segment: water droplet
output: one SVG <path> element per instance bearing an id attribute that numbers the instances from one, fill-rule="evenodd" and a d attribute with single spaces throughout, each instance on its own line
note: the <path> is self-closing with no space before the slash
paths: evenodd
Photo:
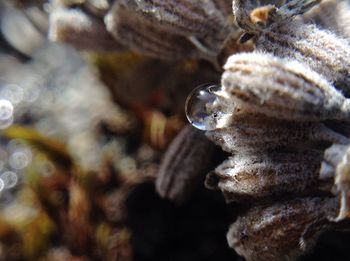
<path id="1" fill-rule="evenodd" d="M 214 112 L 211 108 L 217 98 L 215 92 L 220 89 L 220 85 L 208 84 L 204 84 L 196 88 L 191 92 L 187 98 L 185 107 L 186 113 L 187 118 L 192 125 L 197 128 L 201 130 L 206 130 L 204 131 L 216 129 L 215 119 L 214 121 L 213 117 L 215 117 L 215 109 Z"/>
<path id="2" fill-rule="evenodd" d="M 0 99 L 0 120 L 5 121 L 11 118 L 13 115 L 14 108 L 11 102 L 5 99 Z"/>
<path id="3" fill-rule="evenodd" d="M 16 173 L 11 171 L 7 171 L 0 175 L 0 180 L 2 180 L 4 184 L 4 187 L 7 189 L 13 188 L 17 183 L 18 182 L 18 178 Z"/>

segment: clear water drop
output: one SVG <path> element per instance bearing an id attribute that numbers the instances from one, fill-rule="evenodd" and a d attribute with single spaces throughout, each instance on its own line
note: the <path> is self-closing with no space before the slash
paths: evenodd
<path id="1" fill-rule="evenodd" d="M 216 125 L 213 119 L 213 115 L 215 118 L 215 112 L 211 108 L 217 98 L 216 92 L 220 89 L 220 85 L 210 84 L 204 84 L 196 88 L 191 92 L 187 98 L 185 108 L 186 112 L 186 116 L 189 122 L 195 127 L 201 130 L 208 131 L 216 129 Z"/>
<path id="2" fill-rule="evenodd" d="M 5 121 L 11 118 L 12 118 L 13 114 L 14 108 L 11 102 L 5 99 L 0 99 L 0 120 Z"/>

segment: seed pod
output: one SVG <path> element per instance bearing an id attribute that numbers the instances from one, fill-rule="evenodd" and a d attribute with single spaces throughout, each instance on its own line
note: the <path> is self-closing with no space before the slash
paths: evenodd
<path id="1" fill-rule="evenodd" d="M 241 53 L 243 54 L 232 55 L 224 66 L 225 71 L 222 77 L 222 93 L 226 96 L 232 107 L 237 106 L 248 112 L 264 114 L 268 116 L 286 120 L 309 121 L 335 119 L 348 121 L 350 114 L 350 102 L 338 91 L 319 75 L 305 66 L 297 62 L 278 58 L 269 54 L 255 53 Z"/>
<path id="2" fill-rule="evenodd" d="M 195 188 L 199 181 L 210 168 L 211 167 L 210 158 L 217 152 L 217 148 L 205 137 L 204 133 L 196 129 L 189 125 L 182 130 L 170 145 L 161 163 L 156 182 L 156 187 L 157 191 L 162 197 L 170 199 L 178 203 L 182 203 L 191 193 Z"/>
<path id="3" fill-rule="evenodd" d="M 246 33 L 254 35 L 264 33 L 262 32 L 268 31 L 272 28 L 276 27 L 283 23 L 288 23 L 294 16 L 302 14 L 306 12 L 316 5 L 321 1 L 319 0 L 304 0 L 278 1 L 263 1 L 268 5 L 258 6 L 259 1 L 253 1 L 233 0 L 232 6 L 234 15 L 237 23 L 242 29 L 246 30 Z"/>
<path id="4" fill-rule="evenodd" d="M 207 184 L 212 188 L 216 187 L 222 191 L 225 197 L 228 202 L 245 200 L 252 201 L 259 199 L 268 199 L 293 196 L 312 195 L 317 191 L 320 184 L 318 177 L 321 163 L 323 157 L 323 153 L 319 151 L 304 150 L 295 152 L 258 152 L 245 154 L 241 153 L 229 158 L 212 172 L 211 175 L 216 175 L 217 179 L 217 184 Z M 208 183 L 214 178 L 209 176 Z"/>
<path id="5" fill-rule="evenodd" d="M 331 81 L 334 82 L 337 87 L 342 90 L 348 95 L 350 94 L 350 46 L 348 41 L 339 37 L 328 31 L 320 29 L 311 24 L 307 25 L 299 21 L 295 21 L 278 27 L 278 29 L 262 34 L 256 44 L 257 49 L 269 52 L 281 57 L 291 57 L 305 64 Z"/>
<path id="6" fill-rule="evenodd" d="M 334 216 L 337 208 L 337 200 L 326 198 L 302 198 L 275 204 L 267 207 L 255 207 L 250 210 L 244 215 L 238 218 L 236 222 L 231 225 L 227 237 L 230 247 L 234 248 L 237 253 L 242 256 L 248 261 L 253 261 L 257 260 L 261 261 L 270 260 L 268 261 L 294 260 L 306 250 L 304 246 L 308 248 L 312 246 L 320 235 L 327 228 L 321 225 L 318 229 L 314 229 L 308 233 L 307 242 L 301 241 L 301 237 L 307 232 L 309 226 L 320 220 Z"/>
<path id="7" fill-rule="evenodd" d="M 123 0 L 123 4 L 136 11 L 136 16 L 143 16 L 148 21 L 169 33 L 181 35 L 191 40 L 195 45 L 201 49 L 205 49 L 210 53 L 217 53 L 230 32 L 237 30 L 233 24 L 229 25 L 227 17 L 231 14 L 229 6 L 230 0 L 211 0 L 207 1 L 187 0 L 169 1 L 171 0 L 153 0 L 149 1 L 143 0 Z"/>
<path id="8" fill-rule="evenodd" d="M 155 24 L 143 17 L 137 14 L 134 9 L 132 9 L 128 6 L 121 5 L 117 1 L 112 9 L 106 17 L 105 21 L 108 31 L 112 33 L 115 38 L 130 48 L 145 55 L 166 60 L 175 60 L 183 58 L 192 58 L 200 56 L 199 52 L 195 48 L 185 37 L 168 32 L 160 28 Z"/>
<path id="9" fill-rule="evenodd" d="M 242 4 L 242 0 L 235 0 L 233 3 L 233 9 L 238 25 L 246 31 L 246 35 L 250 35 L 250 38 L 255 36 L 257 50 L 269 52 L 281 57 L 290 57 L 308 65 L 312 69 L 321 74 L 329 80 L 335 83 L 338 88 L 342 90 L 348 95 L 350 94 L 350 79 L 349 75 L 350 69 L 350 45 L 348 41 L 339 37 L 328 31 L 317 28 L 315 25 L 307 24 L 300 21 L 291 21 L 293 17 L 304 13 L 312 7 L 320 2 L 319 0 L 297 0 L 289 1 L 278 9 L 274 6 L 258 7 L 252 10 Z"/>
<path id="10" fill-rule="evenodd" d="M 325 126 L 321 123 L 309 122 L 304 123 L 289 121 L 278 120 L 257 114 L 257 115 L 248 114 L 246 115 L 233 115 L 230 123 L 228 127 L 206 132 L 206 136 L 218 145 L 225 151 L 235 153 L 253 151 L 259 151 L 273 149 L 284 146 L 301 148 L 310 147 L 319 142 L 328 142 L 333 143 L 346 144 L 350 142 L 350 140 L 344 136 L 333 131 Z"/>
<path id="11" fill-rule="evenodd" d="M 51 13 L 50 18 L 49 38 L 54 41 L 66 42 L 78 48 L 85 49 L 103 51 L 122 50 L 124 48 L 121 43 L 115 40 L 111 34 L 105 29 L 105 25 L 97 19 L 88 15 L 81 11 L 76 9 L 57 8 Z"/>

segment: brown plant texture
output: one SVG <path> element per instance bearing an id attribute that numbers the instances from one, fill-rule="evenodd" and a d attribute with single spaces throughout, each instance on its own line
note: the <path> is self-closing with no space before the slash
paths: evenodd
<path id="1" fill-rule="evenodd" d="M 218 67 L 220 54 L 227 48 L 224 71 L 221 78 L 221 87 L 216 90 L 204 89 L 194 94 L 194 100 L 189 101 L 187 114 L 194 126 L 199 121 L 208 138 L 233 155 L 207 176 L 207 187 L 221 190 L 227 202 L 237 202 L 251 206 L 251 210 L 240 215 L 227 234 L 229 245 L 248 260 L 286 260 L 295 259 L 311 247 L 322 232 L 332 228 L 341 229 L 336 223 L 349 217 L 347 152 L 348 134 L 336 126 L 340 124 L 347 125 L 350 113 L 349 92 L 350 45 L 347 36 L 347 24 L 341 21 L 349 9 L 346 2 L 326 2 L 318 7 L 319 1 L 294 0 L 283 2 L 267 2 L 260 6 L 257 2 L 235 0 L 232 4 L 232 14 L 229 1 L 116 1 L 104 19 L 107 29 L 119 43 L 138 52 L 155 57 L 170 60 L 185 58 L 206 59 Z M 195 131 L 183 130 L 170 147 L 161 166 L 156 186 L 162 196 L 182 202 L 190 187 L 194 185 L 194 177 L 203 171 L 201 152 L 211 153 Z M 340 35 L 311 23 L 302 21 L 301 17 L 311 9 L 310 16 L 320 16 L 319 24 L 327 26 Z M 60 34 L 61 21 L 53 20 L 53 35 L 66 41 L 72 41 Z M 336 6 L 339 14 L 323 15 L 328 5 Z M 250 53 L 234 54 L 252 49 L 254 45 L 254 51 Z M 201 91 L 209 97 L 202 97 Z M 62 20 L 69 18 L 66 14 Z"/>
<path id="2" fill-rule="evenodd" d="M 212 226 L 225 227 L 228 246 L 247 261 L 298 260 L 311 253 L 330 231 L 345 232 L 349 231 L 350 205 L 350 5 L 347 0 L 116 0 L 53 0 L 47 1 L 14 1 L 17 10 L 5 3 L 3 14 L 21 12 L 36 31 L 34 44 L 27 47 L 5 30 L 1 33 L 16 54 L 15 73 L 4 70 L 2 79 L 6 84 L 27 85 L 22 97 L 32 97 L 40 86 L 41 97 L 35 105 L 4 98 L 0 88 L 0 128 L 5 139 L 21 139 L 34 148 L 28 178 L 19 195 L 29 195 L 37 210 L 30 223 L 40 229 L 39 222 L 45 224 L 45 232 L 33 243 L 25 236 L 29 226 L 13 224 L 3 217 L 5 225 L 0 230 L 0 238 L 9 242 L 1 245 L 5 260 L 207 260 L 204 251 L 206 245 L 223 245 L 216 257 L 226 260 L 225 243 L 210 237 Z M 206 237 L 202 247 L 191 255 L 175 245 L 163 247 L 174 259 L 162 253 L 155 259 L 153 245 L 161 245 L 170 222 L 161 218 L 169 218 L 181 232 L 181 227 L 198 227 L 198 237 Z M 10 183 L 12 176 L 0 175 L 0 186 Z M 157 224 L 160 232 L 147 227 L 149 219 Z M 42 165 L 51 166 L 51 174 L 42 174 Z M 185 218 L 177 223 L 177 214 L 184 212 Z M 23 249 L 16 254 L 13 247 L 20 244 Z M 45 246 L 44 241 L 56 242 L 54 247 Z M 214 210 L 209 214 L 212 209 L 201 208 L 208 203 Z M 69 45 L 82 52 L 82 58 Z M 9 14 L 2 19 L 9 24 Z M 22 74 L 24 80 L 18 80 L 17 74 Z M 60 46 L 48 41 L 68 44 Z M 158 195 L 153 195 L 153 187 Z"/>

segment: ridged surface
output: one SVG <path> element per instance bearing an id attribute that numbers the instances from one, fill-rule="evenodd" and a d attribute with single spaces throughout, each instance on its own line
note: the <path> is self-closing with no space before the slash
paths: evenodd
<path id="1" fill-rule="evenodd" d="M 226 70 L 222 76 L 223 91 L 239 103 L 246 111 L 262 113 L 270 117 L 274 117 L 282 119 L 301 121 L 335 119 L 344 120 L 349 118 L 350 112 L 349 101 L 327 81 L 322 77 L 302 64 L 297 62 L 278 58 L 269 54 L 257 53 L 242 54 L 234 55 L 230 57 L 224 67 Z"/>
<path id="2" fill-rule="evenodd" d="M 348 95 L 350 91 L 350 81 L 348 76 L 350 68 L 350 46 L 348 41 L 337 36 L 329 31 L 319 29 L 314 24 L 306 24 L 296 21 L 277 27 L 274 31 L 267 32 L 261 36 L 257 43 L 257 48 L 269 52 L 281 57 L 291 57 L 306 64 L 311 68 L 333 82 L 343 91 Z"/>
<path id="3" fill-rule="evenodd" d="M 283 260 L 295 260 L 303 251 L 301 247 L 308 248 L 314 245 L 319 234 L 317 233 L 310 237 L 306 246 L 300 239 L 308 229 L 310 225 L 316 221 L 328 218 L 334 214 L 336 205 L 333 199 L 325 198 L 307 198 L 303 199 L 299 199 L 277 203 L 267 207 L 257 207 L 253 208 L 245 215 L 241 217 L 231 226 L 227 236 L 229 245 L 248 260 L 252 261 Z M 272 229 L 276 233 L 271 233 Z"/>

